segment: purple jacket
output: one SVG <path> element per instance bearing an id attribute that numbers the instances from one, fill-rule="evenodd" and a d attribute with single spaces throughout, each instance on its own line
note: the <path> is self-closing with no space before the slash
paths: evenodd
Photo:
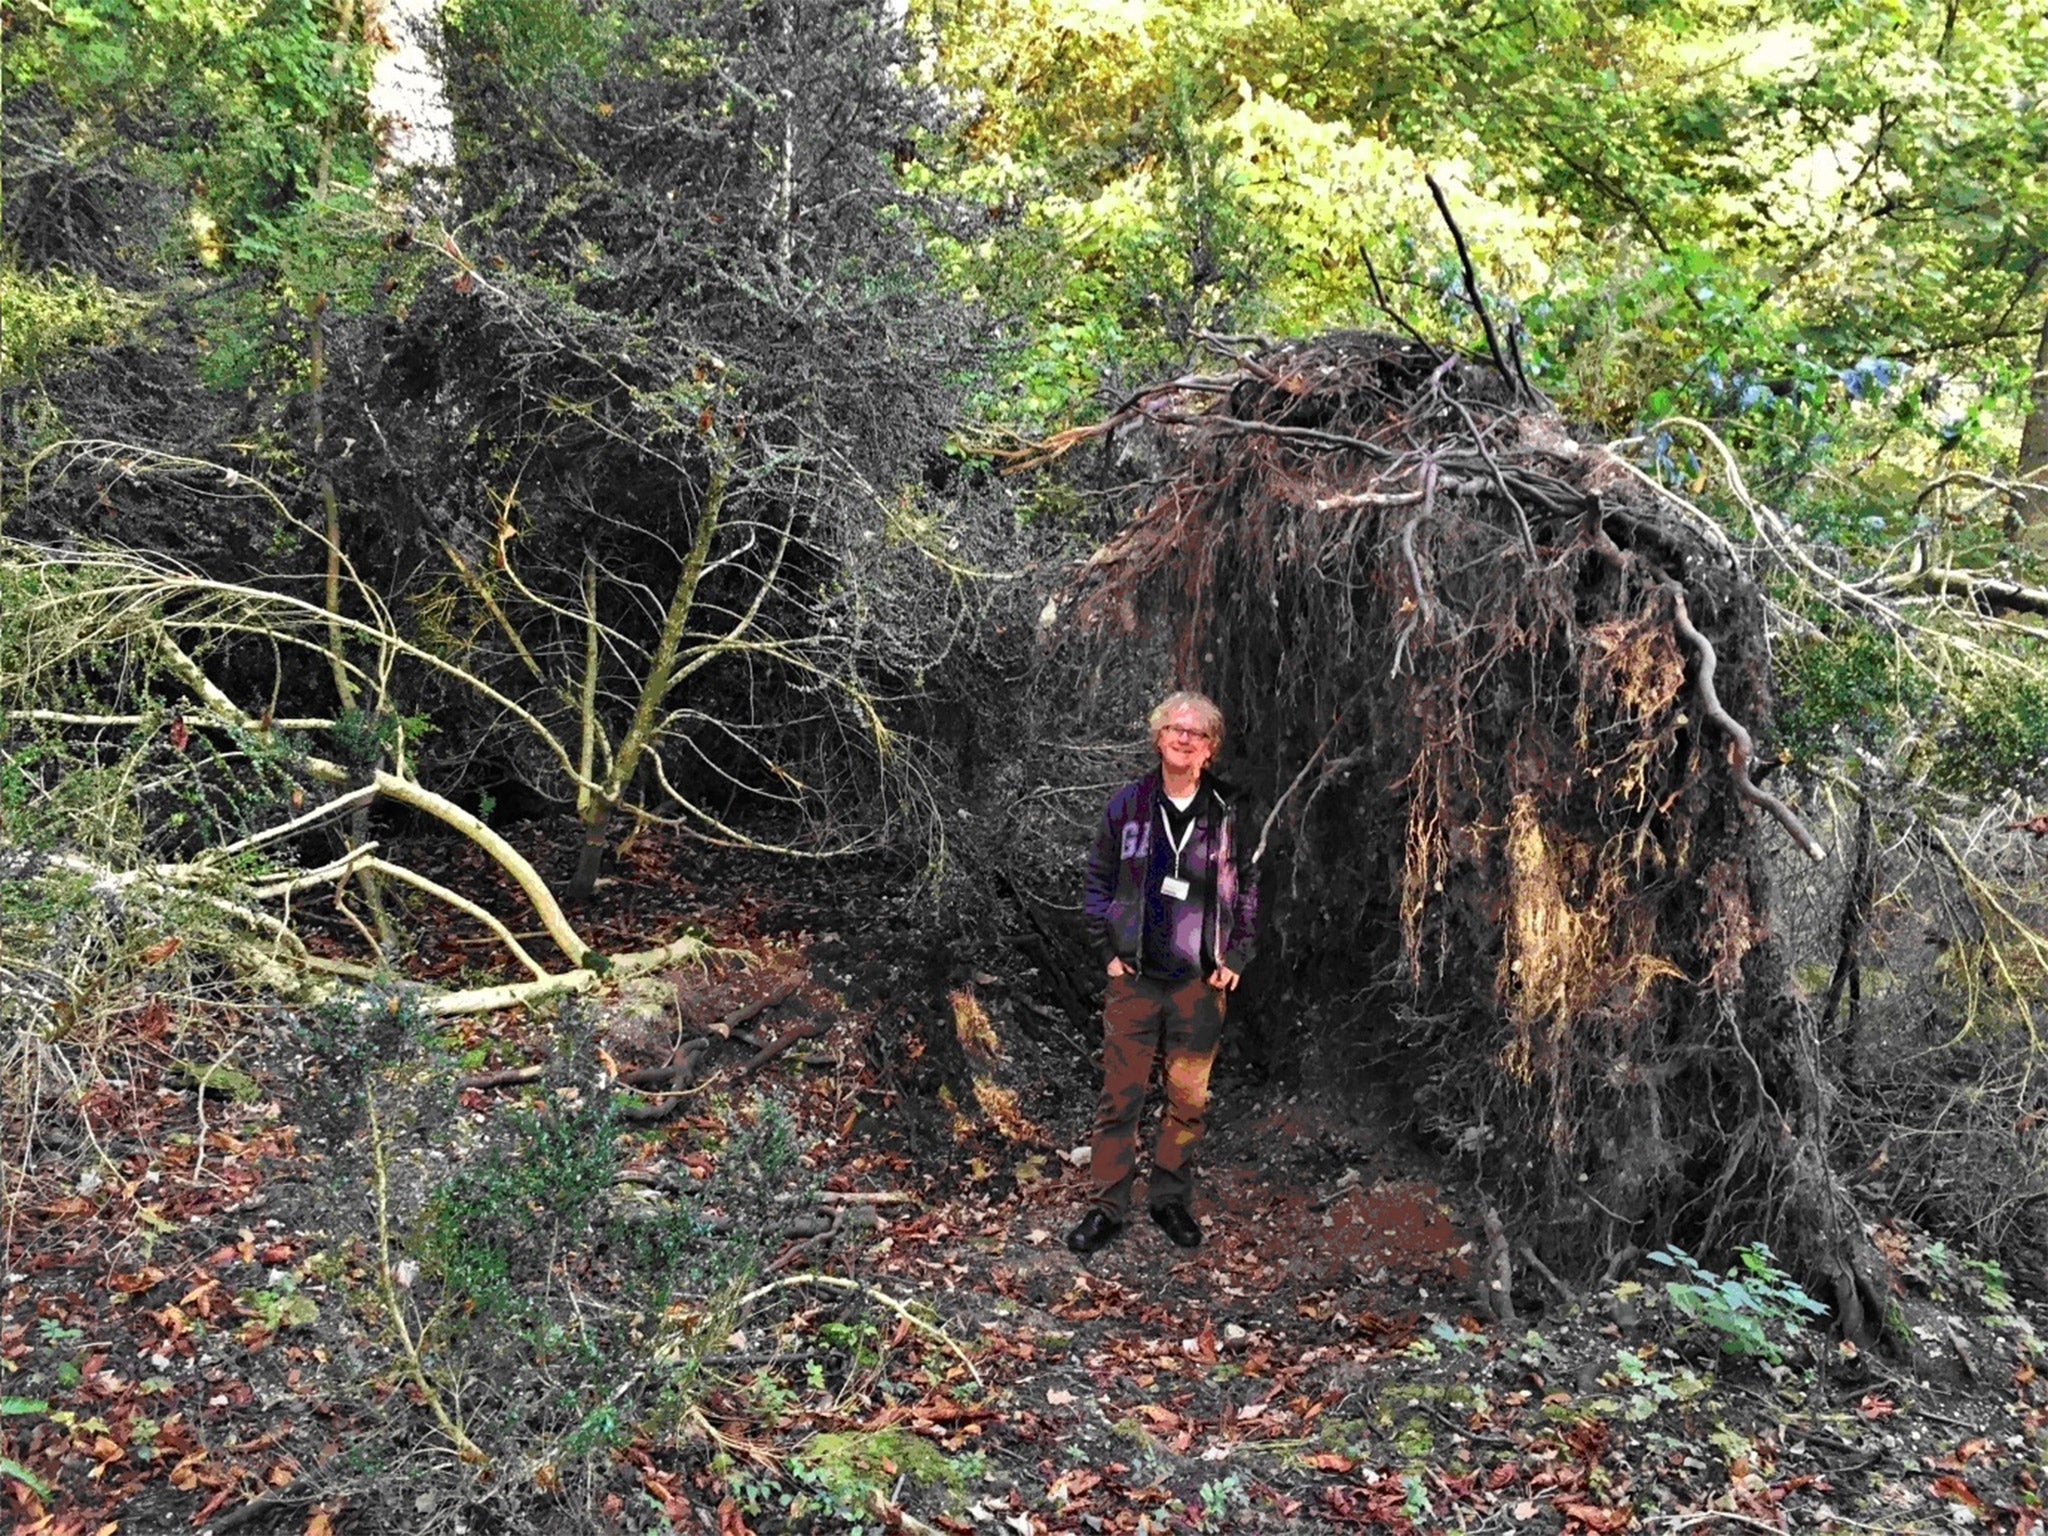
<path id="1" fill-rule="evenodd" d="M 1105 962 L 1115 956 L 1136 969 L 1143 958 L 1145 917 L 1154 841 L 1161 836 L 1162 774 L 1156 769 L 1112 795 L 1089 854 L 1084 879 L 1083 904 L 1085 927 Z M 1205 850 L 1207 874 L 1200 882 L 1199 971 L 1204 977 L 1220 962 L 1242 973 L 1255 955 L 1257 888 L 1241 867 L 1241 844 L 1235 809 L 1224 786 L 1206 775 L 1188 851 Z"/>

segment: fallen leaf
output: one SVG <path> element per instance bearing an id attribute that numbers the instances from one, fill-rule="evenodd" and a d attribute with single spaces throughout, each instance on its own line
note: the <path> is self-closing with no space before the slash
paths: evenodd
<path id="1" fill-rule="evenodd" d="M 1083 1495 L 1103 1482 L 1101 1474 L 1092 1470 L 1076 1468 L 1063 1472 L 1048 1489 L 1048 1497 L 1059 1503 L 1068 1502 Z"/>
<path id="2" fill-rule="evenodd" d="M 1930 1489 L 1937 1495 L 1964 1504 L 1974 1511 L 1983 1512 L 1986 1507 L 1983 1501 L 1970 1486 L 1959 1477 L 1950 1474 L 1935 1478 Z"/>
<path id="3" fill-rule="evenodd" d="M 1335 1452 L 1319 1452 L 1302 1457 L 1302 1466 L 1343 1475 L 1352 1472 L 1358 1463 L 1352 1458 Z"/>
<path id="4" fill-rule="evenodd" d="M 1605 1534 L 1622 1531 L 1634 1520 L 1631 1508 L 1609 1508 L 1581 1503 L 1566 1503 L 1562 1510 L 1568 1517 L 1578 1520 L 1591 1531 Z"/>
<path id="5" fill-rule="evenodd" d="M 1065 1406 L 1070 1405 L 1076 1401 L 1075 1393 L 1059 1388 L 1048 1389 L 1046 1399 L 1049 1404 L 1056 1406 Z"/>

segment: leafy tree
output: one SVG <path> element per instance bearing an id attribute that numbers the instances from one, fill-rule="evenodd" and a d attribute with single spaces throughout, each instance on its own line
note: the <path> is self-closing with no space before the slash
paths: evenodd
<path id="1" fill-rule="evenodd" d="M 1109 190 L 1174 174 L 1166 104 L 1193 102 L 1192 121 L 1226 146 L 1217 173 L 1276 252 L 1242 307 L 1258 324 L 1301 330 L 1357 318 L 1375 303 L 1365 257 L 1373 258 L 1401 306 L 1441 325 L 1445 246 L 1419 182 L 1425 166 L 1439 170 L 1496 283 L 1546 309 L 1528 320 L 1550 380 L 1612 427 L 1626 427 L 1658 384 L 1724 381 L 1720 394 L 1696 387 L 1683 403 L 1717 408 L 1755 381 L 1777 386 L 1806 347 L 1817 371 L 1875 355 L 1953 374 L 1989 369 L 1982 386 L 2005 421 L 2041 318 L 2042 92 L 2048 77 L 2048 39 L 2039 16 L 2002 0 L 1955 4 L 1730 7 L 1706 2 L 1593 8 L 1568 0 L 1517 6 L 1379 3 L 1124 6 L 1000 0 L 932 10 L 941 73 L 969 108 L 959 176 L 1014 201 L 1017 228 L 1079 208 L 1100 247 L 1119 220 Z M 1000 241 L 975 270 L 983 288 L 1001 287 Z M 1143 205 L 1124 200 L 1125 227 Z"/>

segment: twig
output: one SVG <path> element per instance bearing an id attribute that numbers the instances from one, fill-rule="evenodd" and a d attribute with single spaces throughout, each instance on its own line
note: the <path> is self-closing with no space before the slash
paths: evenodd
<path id="1" fill-rule="evenodd" d="M 1568 1305 L 1577 1305 L 1579 1301 L 1577 1293 L 1544 1264 L 1531 1245 L 1525 1242 L 1519 1245 L 1518 1251 L 1525 1264 L 1551 1285 Z"/>
<path id="2" fill-rule="evenodd" d="M 1363 1178 L 1358 1170 L 1347 1168 L 1330 1192 L 1313 1200 L 1309 1208 L 1314 1211 L 1325 1211 L 1348 1193 L 1363 1187 Z"/>
<path id="3" fill-rule="evenodd" d="M 1220 415 L 1156 412 L 1155 418 L 1168 424 L 1208 428 L 1223 428 L 1251 435 L 1269 436 L 1285 440 L 1354 451 L 1378 463 L 1390 463 L 1396 455 L 1383 445 L 1347 434 Z"/>
<path id="4" fill-rule="evenodd" d="M 937 1339 L 959 1358 L 978 1387 L 984 1385 L 971 1359 L 960 1345 L 944 1330 L 917 1316 L 905 1305 L 878 1289 L 850 1279 L 813 1272 L 781 1277 L 750 1292 L 736 1302 L 736 1312 L 743 1311 L 752 1303 L 778 1290 L 814 1284 L 865 1295 L 885 1305 L 913 1327 Z"/>
<path id="5" fill-rule="evenodd" d="M 375 784 L 365 784 L 352 791 L 329 800 L 294 819 L 260 831 L 233 843 L 201 853 L 194 862 L 210 862 L 228 858 L 275 840 L 286 837 L 374 798 L 378 792 Z"/>
<path id="6" fill-rule="evenodd" d="M 1728 1521 L 1750 1528 L 1767 1532 L 1772 1536 L 1784 1536 L 1784 1527 L 1738 1512 L 1709 1510 L 1682 1515 L 1648 1517 L 1652 1524 L 1667 1526 L 1674 1531 L 1686 1531 L 1711 1522 Z"/>
<path id="7" fill-rule="evenodd" d="M 1533 403 L 1548 409 L 1552 402 L 1530 383 L 1519 344 L 1520 324 L 1511 320 L 1507 335 L 1509 354 L 1524 393 Z"/>
<path id="8" fill-rule="evenodd" d="M 548 886 L 529 861 L 476 815 L 407 778 L 379 768 L 372 781 L 380 794 L 444 823 L 486 853 L 520 888 L 555 943 L 574 966 L 585 967 L 593 950 L 571 924 Z"/>
<path id="9" fill-rule="evenodd" d="M 1641 1250 L 1633 1245 L 1625 1245 L 1611 1256 L 1603 1274 L 1601 1283 L 1603 1286 L 1612 1285 L 1627 1268 L 1631 1264 L 1640 1257 Z"/>
<path id="10" fill-rule="evenodd" d="M 1425 337 L 1409 320 L 1405 315 L 1394 308 L 1388 299 L 1375 266 L 1361 244 L 1360 255 L 1364 262 L 1376 299 L 1381 310 L 1434 358 L 1441 356 L 1438 348 Z"/>
<path id="11" fill-rule="evenodd" d="M 923 1205 L 923 1197 L 913 1192 L 905 1191 L 822 1191 L 810 1198 L 820 1203 L 881 1206 L 894 1205 Z"/>
<path id="12" fill-rule="evenodd" d="M 381 858 L 369 858 L 362 861 L 362 867 L 419 889 L 483 924 L 500 944 L 537 979 L 545 979 L 549 974 L 523 946 L 516 935 L 494 914 L 476 902 L 406 867 Z M 363 844 L 361 851 L 373 850 L 377 844 Z"/>
<path id="13" fill-rule="evenodd" d="M 2048 589 L 2034 587 L 1972 571 L 1926 567 L 1857 584 L 1859 589 L 1896 597 L 1908 595 L 1959 596 L 1991 608 L 2048 615 Z"/>
<path id="14" fill-rule="evenodd" d="M 1485 444 L 1484 437 L 1470 411 L 1462 401 L 1452 400 L 1453 405 L 1471 433 L 1476 450 L 1490 472 L 1495 484 L 1515 515 L 1525 553 L 1533 564 L 1538 558 L 1537 547 L 1526 510 L 1511 488 L 1497 461 Z"/>
<path id="15" fill-rule="evenodd" d="M 285 1487 L 243 1504 L 201 1528 L 196 1536 L 225 1536 L 260 1517 L 282 1509 L 314 1502 L 318 1495 L 310 1491 L 303 1491 L 299 1480 Z"/>
<path id="16" fill-rule="evenodd" d="M 793 1237 L 798 1239 L 765 1268 L 765 1273 L 778 1273 L 792 1266 L 805 1251 L 822 1242 L 823 1247 L 828 1249 L 841 1228 L 845 1211 L 841 1208 L 833 1210 L 822 1228 L 815 1227 L 813 1218 L 798 1218 L 784 1224 L 774 1235 L 781 1237 Z"/>
<path id="17" fill-rule="evenodd" d="M 700 1061 L 711 1047 L 708 1037 L 687 1042 L 673 1054 L 667 1063 L 629 1070 L 621 1074 L 616 1081 L 631 1088 L 650 1087 L 693 1076 Z"/>
<path id="18" fill-rule="evenodd" d="M 1394 659 L 1389 671 L 1389 680 L 1399 675 L 1409 638 L 1420 625 L 1433 622 L 1430 601 L 1414 542 L 1416 527 L 1433 516 L 1439 477 L 1439 466 L 1433 458 L 1424 465 L 1421 512 L 1403 524 L 1400 536 L 1400 546 L 1410 579 L 1415 610 L 1403 624 L 1396 641 Z"/>
<path id="19" fill-rule="evenodd" d="M 1517 386 L 1518 394 L 1524 386 L 1515 373 L 1511 372 L 1503 353 L 1489 312 L 1483 300 L 1465 238 L 1452 213 L 1445 194 L 1433 175 L 1425 175 L 1425 181 L 1453 238 L 1462 268 L 1467 294 L 1481 322 L 1490 355 L 1503 381 Z"/>
<path id="20" fill-rule="evenodd" d="M 1277 800 L 1262 824 L 1258 841 L 1250 859 L 1254 865 L 1258 864 L 1266 851 L 1271 830 L 1290 797 L 1295 793 L 1328 747 L 1343 718 L 1343 711 L 1339 710 L 1333 717 L 1331 725 L 1309 758 Z"/>
<path id="21" fill-rule="evenodd" d="M 651 1124 L 666 1120 L 681 1110 L 690 1095 L 686 1090 L 673 1090 L 663 1094 L 636 1102 L 615 1103 L 611 1112 L 615 1119 L 638 1124 Z"/>
<path id="22" fill-rule="evenodd" d="M 378 1280 L 381 1297 L 401 1343 L 405 1366 L 428 1409 L 455 1447 L 461 1459 L 487 1468 L 489 1458 L 450 1414 L 441 1395 L 428 1376 L 400 1302 L 392 1269 L 386 1144 L 383 1139 L 373 1089 L 365 1094 L 370 1128 L 378 1244 Z"/>
<path id="23" fill-rule="evenodd" d="M 437 1016 L 490 1012 L 531 1003 L 557 995 L 588 992 L 598 989 L 606 980 L 623 981 L 682 962 L 703 959 L 712 949 L 703 939 L 688 935 L 653 949 L 609 957 L 606 971 L 593 964 L 520 983 L 510 983 L 429 997 L 422 1002 L 422 1011 Z"/>

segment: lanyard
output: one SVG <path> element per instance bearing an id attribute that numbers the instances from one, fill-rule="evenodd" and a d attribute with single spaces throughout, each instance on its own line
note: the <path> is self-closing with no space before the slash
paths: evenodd
<path id="1" fill-rule="evenodd" d="M 1172 831 L 1172 821 L 1167 812 L 1167 801 L 1162 797 L 1159 809 L 1163 830 L 1166 840 L 1174 855 L 1174 880 L 1182 880 L 1182 862 L 1184 851 L 1191 838 L 1198 817 L 1195 813 L 1195 802 L 1191 800 L 1187 813 L 1187 819 L 1177 842 Z"/>

